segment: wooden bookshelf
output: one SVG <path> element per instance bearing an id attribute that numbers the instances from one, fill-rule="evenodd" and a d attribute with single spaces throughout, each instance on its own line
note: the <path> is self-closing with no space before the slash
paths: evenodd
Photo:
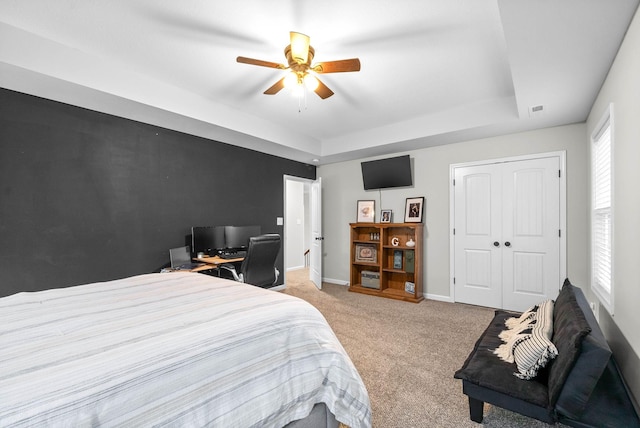
<path id="1" fill-rule="evenodd" d="M 423 294 L 422 274 L 423 246 L 423 223 L 351 223 L 350 252 L 350 291 L 418 303 L 424 299 Z"/>

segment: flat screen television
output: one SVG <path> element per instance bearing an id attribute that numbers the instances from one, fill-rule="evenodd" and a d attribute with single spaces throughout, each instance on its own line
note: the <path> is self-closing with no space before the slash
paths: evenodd
<path id="1" fill-rule="evenodd" d="M 397 187 L 404 187 L 413 185 L 410 158 L 409 154 L 397 157 L 361 162 L 362 173 L 364 189 L 367 190 Z"/>

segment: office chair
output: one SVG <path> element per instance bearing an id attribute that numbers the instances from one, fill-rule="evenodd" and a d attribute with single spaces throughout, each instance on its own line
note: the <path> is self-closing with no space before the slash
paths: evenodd
<path id="1" fill-rule="evenodd" d="M 275 265 L 276 259 L 279 253 L 281 246 L 281 238 L 279 234 L 266 234 L 250 238 L 246 255 L 240 266 L 240 272 L 238 273 L 232 264 L 224 264 L 219 267 L 230 272 L 235 280 L 241 282 L 261 287 L 269 287 L 276 283 L 279 276 L 279 272 Z"/>

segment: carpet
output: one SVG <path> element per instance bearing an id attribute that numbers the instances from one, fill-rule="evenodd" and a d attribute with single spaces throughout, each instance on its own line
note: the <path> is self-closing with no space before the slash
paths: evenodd
<path id="1" fill-rule="evenodd" d="M 325 283 L 320 291 L 308 279 L 308 269 L 287 272 L 284 293 L 298 297 L 309 302 L 322 313 L 356 366 L 368 390 L 371 402 L 374 428 L 467 427 L 484 426 L 494 428 L 549 427 L 544 423 L 485 403 L 484 423 L 478 424 L 469 419 L 468 400 L 462 392 L 462 382 L 453 378 L 455 371 L 460 368 L 479 337 L 493 317 L 494 309 L 463 304 L 426 300 L 417 304 L 350 292 L 347 286 Z"/>

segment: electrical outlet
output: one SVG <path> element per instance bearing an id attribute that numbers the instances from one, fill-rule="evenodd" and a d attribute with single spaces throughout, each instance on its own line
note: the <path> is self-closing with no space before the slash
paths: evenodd
<path id="1" fill-rule="evenodd" d="M 599 321 L 599 305 L 594 301 L 590 301 L 592 302 L 589 302 L 590 307 L 597 321 L 598 319 Z"/>

